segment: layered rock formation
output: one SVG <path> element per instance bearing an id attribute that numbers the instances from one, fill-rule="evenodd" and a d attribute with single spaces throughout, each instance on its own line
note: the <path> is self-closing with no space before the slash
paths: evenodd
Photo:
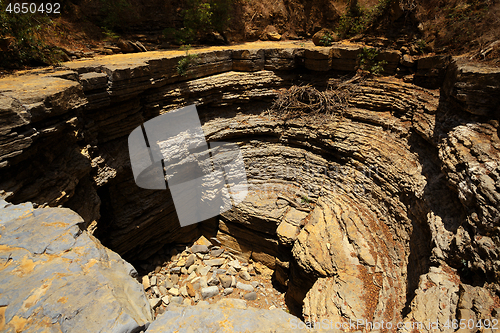
<path id="1" fill-rule="evenodd" d="M 64 205 L 76 210 L 103 243 L 134 262 L 150 256 L 166 244 L 192 240 L 202 233 L 214 235 L 239 258 L 260 261 L 275 270 L 276 280 L 286 289 L 289 308 L 307 321 L 332 320 L 404 321 L 455 319 L 462 316 L 478 319 L 495 316 L 498 288 L 498 229 L 500 141 L 498 137 L 500 72 L 446 57 L 425 57 L 414 62 L 415 75 L 402 80 L 391 77 L 360 77 L 352 81 L 350 73 L 356 69 L 363 46 L 336 44 L 333 48 L 261 43 L 225 49 L 201 50 L 184 77 L 174 70 L 183 54 L 155 52 L 66 63 L 66 70 L 32 74 L 0 80 L 2 114 L 1 195 L 15 204 L 29 199 L 40 205 Z M 250 187 L 246 201 L 214 220 L 180 229 L 169 192 L 144 190 L 135 186 L 128 157 L 127 136 L 135 127 L 159 114 L 196 102 L 207 140 L 236 142 L 242 151 Z M 329 116 L 286 119 L 266 112 L 273 98 L 293 84 L 310 84 L 319 89 L 334 89 L 349 79 L 351 83 L 347 109 Z M 377 59 L 387 61 L 386 74 L 407 72 L 408 63 L 401 65 L 399 52 L 386 50 Z M 458 301 L 464 290 L 487 300 L 488 308 L 479 310 Z M 437 312 L 423 306 L 434 302 L 451 309 Z M 43 93 L 35 93 L 37 85 L 47 86 Z M 478 290 L 470 291 L 472 280 L 479 284 Z"/>

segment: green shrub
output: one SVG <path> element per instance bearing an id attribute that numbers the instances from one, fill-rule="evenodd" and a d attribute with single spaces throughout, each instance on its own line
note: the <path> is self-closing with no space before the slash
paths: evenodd
<path id="1" fill-rule="evenodd" d="M 360 67 L 362 70 L 366 70 L 375 75 L 380 75 L 384 70 L 384 66 L 388 63 L 384 60 L 380 61 L 376 61 L 376 57 L 378 56 L 379 52 L 376 48 L 370 48 L 364 47 L 358 57 L 360 61 Z"/>
<path id="2" fill-rule="evenodd" d="M 320 43 L 324 46 L 331 46 L 334 40 L 333 36 L 330 33 L 326 32 L 324 36 L 320 38 Z"/>
<path id="3" fill-rule="evenodd" d="M 108 28 L 106 27 L 102 27 L 102 30 L 105 37 L 105 39 L 110 40 L 115 40 L 120 38 L 120 35 L 117 34 Z"/>
<path id="4" fill-rule="evenodd" d="M 17 68 L 23 65 L 37 64 L 56 64 L 58 60 L 56 49 L 49 46 L 44 42 L 40 36 L 41 31 L 44 25 L 49 26 L 52 22 L 48 16 L 43 14 L 37 13 L 16 14 L 6 12 L 6 8 L 8 4 L 4 1 L 0 0 L 0 40 L 3 40 L 5 49 L 0 54 L 0 66 L 7 68 Z"/>
<path id="5" fill-rule="evenodd" d="M 190 66 L 193 60 L 197 58 L 197 54 L 189 54 L 190 46 L 191 45 L 181 46 L 181 50 L 185 50 L 186 54 L 185 56 L 178 61 L 176 68 L 177 72 L 180 76 L 184 76 L 188 74 L 188 69 Z"/>
<path id="6" fill-rule="evenodd" d="M 101 25 L 109 31 L 123 30 L 125 22 L 122 17 L 131 12 L 132 8 L 131 4 L 126 0 L 99 0 L 100 5 L 99 6 L 102 17 Z"/>
<path id="7" fill-rule="evenodd" d="M 377 4 L 372 9 L 359 7 L 357 0 L 350 0 L 348 11 L 340 17 L 339 23 L 337 29 L 337 33 L 343 38 L 347 38 L 366 31 L 369 28 L 382 17 L 386 14 L 392 1 L 396 0 L 379 0 Z"/>
<path id="8" fill-rule="evenodd" d="M 231 18 L 230 13 L 232 4 L 232 0 L 188 0 L 187 7 L 182 13 L 183 19 L 183 28 L 179 29 L 172 28 L 168 28 L 163 31 L 164 36 L 169 39 L 174 39 L 180 45 L 193 43 L 200 35 L 213 31 L 223 34 L 223 32 L 227 27 Z"/>
<path id="9" fill-rule="evenodd" d="M 427 48 L 427 43 L 423 40 L 418 40 L 416 44 L 418 49 L 419 53 L 424 54 L 425 52 L 426 46 Z"/>
<path id="10" fill-rule="evenodd" d="M 211 3 L 212 16 L 211 17 L 211 28 L 222 35 L 224 31 L 228 26 L 230 22 L 231 18 L 232 0 L 213 0 L 209 3 Z"/>
<path id="11" fill-rule="evenodd" d="M 346 13 L 340 17 L 339 24 L 337 28 L 337 33 L 343 38 L 349 37 L 356 34 L 360 32 L 364 29 L 364 17 L 362 8 L 359 5 L 357 0 L 350 0 L 348 4 L 348 9 Z"/>

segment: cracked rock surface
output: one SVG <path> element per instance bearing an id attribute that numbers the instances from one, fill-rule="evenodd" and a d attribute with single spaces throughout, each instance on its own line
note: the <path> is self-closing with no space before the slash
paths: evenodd
<path id="1" fill-rule="evenodd" d="M 145 328 L 152 320 L 148 302 L 141 285 L 133 278 L 137 273 L 133 267 L 114 252 L 102 246 L 99 241 L 85 231 L 80 231 L 79 224 L 83 223 L 82 218 L 67 208 L 47 208 L 33 209 L 31 203 L 12 205 L 0 200 L 0 312 L 2 320 L 0 326 L 1 332 L 36 332 L 42 330 L 48 332 L 134 332 Z"/>

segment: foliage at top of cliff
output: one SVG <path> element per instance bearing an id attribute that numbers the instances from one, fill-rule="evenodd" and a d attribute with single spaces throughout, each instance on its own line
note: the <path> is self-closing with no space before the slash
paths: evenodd
<path id="1" fill-rule="evenodd" d="M 30 13 L 22 14 L 17 14 L 13 12 L 8 13 L 7 7 L 10 3 L 4 0 L 0 0 L 0 48 L 2 52 L 0 54 L 0 67 L 18 67 L 22 64 L 50 64 L 56 62 L 55 53 L 53 49 L 47 44 L 41 36 L 41 31 L 44 25 L 49 24 L 50 18 L 46 15 Z"/>
<path id="2" fill-rule="evenodd" d="M 402 44 L 415 45 L 423 53 L 427 52 L 461 54 L 467 53 L 473 59 L 498 63 L 500 56 L 500 2 L 495 0 L 273 0 L 70 0 L 62 2 L 61 15 L 42 13 L 14 14 L 4 11 L 8 1 L 2 0 L 0 16 L 0 47 L 2 51 L 0 67 L 15 67 L 53 64 L 66 59 L 74 53 L 88 53 L 105 45 L 116 46 L 119 39 L 141 40 L 150 49 L 176 47 L 180 44 L 235 43 L 270 38 L 269 31 L 276 32 L 272 38 L 291 39 L 307 39 L 323 28 L 328 28 L 342 37 L 368 43 L 385 38 L 385 45 L 372 45 L 399 48 Z"/>
<path id="3" fill-rule="evenodd" d="M 418 8 L 416 11 L 416 17 L 420 24 L 424 40 L 434 48 L 437 52 L 469 53 L 477 59 L 492 60 L 500 57 L 500 43 L 489 54 L 480 55 L 493 43 L 500 40 L 500 2 L 493 0 L 420 0 Z"/>

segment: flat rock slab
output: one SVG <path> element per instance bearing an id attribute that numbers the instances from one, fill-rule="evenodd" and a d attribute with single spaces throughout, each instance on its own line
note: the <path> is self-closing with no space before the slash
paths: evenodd
<path id="1" fill-rule="evenodd" d="M 194 253 L 204 253 L 204 254 L 209 252 L 209 250 L 207 246 L 205 245 L 193 245 L 191 248 L 191 252 Z"/>
<path id="2" fill-rule="evenodd" d="M 83 222 L 82 218 L 67 208 L 51 208 L 33 209 L 32 204 L 11 205 L 0 199 L 0 291 L 0 303 L 5 324 L 0 329 L 7 332 L 21 331 L 25 332 L 46 331 L 48 322 L 52 332 L 129 332 L 143 330 L 152 319 L 150 305 L 143 290 L 143 285 L 130 276 L 137 274 L 134 268 L 115 253 L 102 246 L 100 242 L 86 232 L 82 232 L 78 226 Z"/>
<path id="3" fill-rule="evenodd" d="M 220 258 L 216 259 L 212 259 L 206 260 L 203 261 L 205 265 L 210 266 L 220 266 L 224 264 L 225 260 Z"/>
<path id="4" fill-rule="evenodd" d="M 226 307 L 224 304 L 207 305 L 191 307 L 171 307 L 168 311 L 161 315 L 151 324 L 146 333 L 194 332 L 202 332 L 206 333 L 219 332 L 304 332 L 298 328 L 299 319 L 281 310 L 267 310 L 251 308 L 242 309 L 229 302 Z"/>
<path id="5" fill-rule="evenodd" d="M 255 291 L 254 290 L 253 286 L 248 284 L 240 283 L 242 282 L 237 282 L 236 287 L 236 288 L 251 292 Z"/>

